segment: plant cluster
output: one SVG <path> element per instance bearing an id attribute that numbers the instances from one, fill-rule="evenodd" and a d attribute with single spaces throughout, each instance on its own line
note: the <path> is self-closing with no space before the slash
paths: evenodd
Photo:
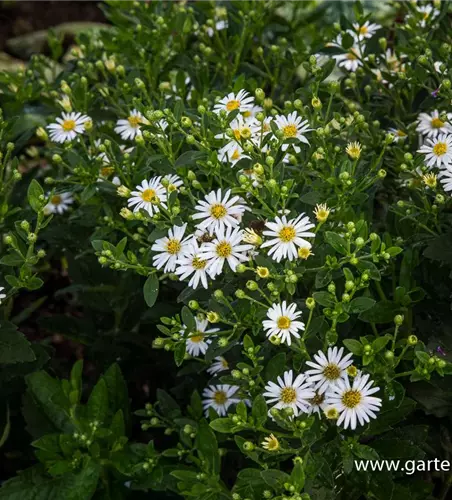
<path id="1" fill-rule="evenodd" d="M 0 352 L 0 376 L 5 388 L 7 418 L 2 445 L 20 418 L 19 399 L 38 463 L 4 483 L 0 498 L 129 498 L 144 492 L 205 500 L 262 500 L 446 498 L 452 485 L 449 475 L 407 476 L 401 472 L 356 470 L 355 460 L 448 458 L 450 454 L 451 360 L 450 270 L 452 165 L 451 10 L 449 2 L 394 2 L 366 13 L 360 3 L 350 4 L 339 17 L 338 7 L 310 2 L 242 1 L 222 4 L 211 2 L 107 2 L 104 9 L 113 26 L 99 32 L 80 35 L 63 70 L 58 65 L 63 46 L 55 36 L 49 38 L 51 57 L 33 55 L 26 70 L 0 75 L 1 103 L 0 226 L 2 230 Z M 21 311 L 16 306 L 25 290 L 37 295 L 56 268 L 71 281 L 54 295 L 72 305 L 66 312 L 40 315 L 39 326 L 47 332 L 67 337 L 83 346 L 85 359 L 103 373 L 90 392 L 82 383 L 83 363 L 78 360 L 69 372 L 60 369 L 48 341 L 30 343 L 18 329 L 40 311 L 48 297 L 39 297 Z M 127 385 L 140 365 L 152 387 L 166 386 L 138 401 L 129 400 Z M 141 420 L 141 432 L 132 426 Z"/>

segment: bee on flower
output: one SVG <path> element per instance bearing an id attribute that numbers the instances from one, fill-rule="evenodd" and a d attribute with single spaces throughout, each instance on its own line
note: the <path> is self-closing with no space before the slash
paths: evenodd
<path id="1" fill-rule="evenodd" d="M 79 134 L 83 134 L 85 131 L 85 124 L 92 120 L 86 115 L 74 112 L 70 113 L 65 113 L 63 112 L 60 118 L 56 118 L 56 122 L 47 126 L 50 135 L 50 139 L 55 142 L 60 143 L 69 142 L 75 139 Z"/>
<path id="2" fill-rule="evenodd" d="M 114 131 L 120 135 L 123 140 L 134 139 L 138 136 L 142 136 L 141 125 L 144 124 L 149 124 L 149 121 L 135 108 L 129 115 L 126 119 L 119 119 L 114 130 Z"/>

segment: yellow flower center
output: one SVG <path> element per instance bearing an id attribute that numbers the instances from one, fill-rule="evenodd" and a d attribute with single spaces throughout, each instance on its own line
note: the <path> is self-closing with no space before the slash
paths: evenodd
<path id="1" fill-rule="evenodd" d="M 241 134 L 240 129 L 233 129 L 233 133 L 236 140 L 240 140 L 241 136 Z"/>
<path id="2" fill-rule="evenodd" d="M 73 120 L 64 120 L 62 124 L 62 128 L 67 132 L 74 130 L 76 126 L 76 122 Z"/>
<path id="3" fill-rule="evenodd" d="M 226 104 L 226 108 L 228 112 L 238 109 L 240 106 L 240 101 L 238 100 L 231 100 Z"/>
<path id="4" fill-rule="evenodd" d="M 250 117 L 251 115 L 251 111 L 248 110 L 248 111 L 243 112 L 243 116 L 246 118 Z"/>
<path id="5" fill-rule="evenodd" d="M 342 398 L 342 402 L 345 407 L 348 408 L 352 409 L 356 407 L 360 402 L 362 398 L 360 391 L 354 390 L 348 390 L 343 394 Z"/>
<path id="6" fill-rule="evenodd" d="M 53 195 L 50 200 L 51 204 L 56 205 L 60 205 L 62 202 L 62 197 L 59 195 Z"/>
<path id="7" fill-rule="evenodd" d="M 229 366 L 227 361 L 225 360 L 227 359 L 222 359 L 221 364 L 223 368 L 227 369 Z"/>
<path id="8" fill-rule="evenodd" d="M 240 154 L 238 150 L 239 149 L 236 149 L 231 157 L 232 160 L 236 160 L 240 159 Z"/>
<path id="9" fill-rule="evenodd" d="M 290 404 L 295 402 L 297 398 L 296 390 L 292 387 L 286 387 L 281 390 L 280 397 L 280 401 L 286 404 Z"/>
<path id="10" fill-rule="evenodd" d="M 196 270 L 201 270 L 205 268 L 207 263 L 207 261 L 202 259 L 198 257 L 194 257 L 192 261 L 192 267 Z"/>
<path id="11" fill-rule="evenodd" d="M 325 413 L 326 417 L 333 420 L 338 418 L 339 417 L 339 413 L 337 409 L 335 408 L 329 408 Z"/>
<path id="12" fill-rule="evenodd" d="M 133 128 L 138 128 L 141 122 L 141 118 L 140 117 L 136 115 L 133 115 L 128 117 L 128 121 L 130 125 Z"/>
<path id="13" fill-rule="evenodd" d="M 436 129 L 439 129 L 443 127 L 444 126 L 444 122 L 440 119 L 439 118 L 435 118 L 431 120 L 431 126 Z"/>
<path id="14" fill-rule="evenodd" d="M 145 189 L 141 194 L 141 198 L 146 202 L 154 202 L 157 197 L 156 196 L 156 191 L 153 189 L 148 188 L 150 189 Z"/>
<path id="15" fill-rule="evenodd" d="M 243 127 L 240 131 L 240 135 L 245 139 L 249 139 L 251 136 L 251 132 L 250 128 L 247 127 Z"/>
<path id="16" fill-rule="evenodd" d="M 167 247 L 167 252 L 172 255 L 174 255 L 178 253 L 181 249 L 181 245 L 179 240 L 174 238 L 173 239 L 169 239 L 166 245 Z"/>
<path id="17" fill-rule="evenodd" d="M 177 187 L 173 184 L 169 184 L 167 188 L 168 192 L 172 192 L 177 190 Z"/>
<path id="18" fill-rule="evenodd" d="M 285 138 L 292 138 L 297 136 L 297 129 L 296 125 L 292 124 L 290 124 L 283 127 L 283 134 Z"/>
<path id="19" fill-rule="evenodd" d="M 307 247 L 300 247 L 298 250 L 298 256 L 302 259 L 306 260 L 311 254 L 312 256 L 311 250 Z"/>
<path id="20" fill-rule="evenodd" d="M 324 368 L 323 373 L 324 377 L 329 380 L 335 380 L 339 378 L 341 373 L 340 369 L 336 364 L 330 363 Z"/>
<path id="21" fill-rule="evenodd" d="M 279 237 L 281 241 L 286 243 L 291 241 L 295 238 L 296 234 L 296 233 L 295 229 L 291 226 L 286 226 L 281 229 L 279 233 Z"/>
<path id="22" fill-rule="evenodd" d="M 286 316 L 282 316 L 278 318 L 277 323 L 278 328 L 283 329 L 287 329 L 289 328 L 291 324 L 291 319 Z"/>
<path id="23" fill-rule="evenodd" d="M 441 156 L 447 153 L 447 144 L 442 142 L 438 142 L 433 148 L 433 153 L 437 156 Z"/>
<path id="24" fill-rule="evenodd" d="M 400 130 L 397 130 L 396 133 L 397 136 L 400 137 L 406 137 L 407 135 L 404 131 Z"/>
<path id="25" fill-rule="evenodd" d="M 224 405 L 228 399 L 226 393 L 223 391 L 216 391 L 213 397 L 214 401 L 219 405 Z"/>
<path id="26" fill-rule="evenodd" d="M 355 366 L 351 365 L 347 368 L 347 374 L 352 377 L 356 377 L 358 374 L 358 370 Z"/>
<path id="27" fill-rule="evenodd" d="M 227 214 L 227 209 L 221 204 L 215 204 L 211 206 L 210 211 L 211 216 L 215 218 L 216 219 L 220 219 L 226 216 Z"/>
<path id="28" fill-rule="evenodd" d="M 196 331 L 196 335 L 191 336 L 190 339 L 191 341 L 195 343 L 199 343 L 203 341 L 204 337 L 204 335 L 203 333 L 198 331 L 197 333 Z"/>
<path id="29" fill-rule="evenodd" d="M 216 247 L 216 252 L 219 257 L 225 258 L 229 257 L 232 253 L 232 247 L 228 242 L 224 241 L 219 243 Z"/>
<path id="30" fill-rule="evenodd" d="M 368 33 L 368 28 L 365 26 L 361 26 L 359 29 L 359 33 L 363 35 Z"/>
<path id="31" fill-rule="evenodd" d="M 111 167 L 102 167 L 100 171 L 101 176 L 106 177 L 107 177 L 115 170 Z"/>

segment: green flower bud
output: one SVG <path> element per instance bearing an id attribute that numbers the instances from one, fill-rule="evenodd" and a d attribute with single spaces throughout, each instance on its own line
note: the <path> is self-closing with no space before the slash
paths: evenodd
<path id="1" fill-rule="evenodd" d="M 408 345 L 413 346 L 417 344 L 418 343 L 418 339 L 416 335 L 410 335 L 407 340 Z"/>
<path id="2" fill-rule="evenodd" d="M 404 316 L 402 315 L 396 315 L 394 318 L 394 322 L 396 326 L 400 326 L 402 325 L 404 320 Z"/>

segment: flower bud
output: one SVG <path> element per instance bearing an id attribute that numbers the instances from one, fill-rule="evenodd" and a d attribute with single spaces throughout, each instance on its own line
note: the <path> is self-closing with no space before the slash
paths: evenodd
<path id="1" fill-rule="evenodd" d="M 408 345 L 413 346 L 417 344 L 418 343 L 418 339 L 416 335 L 410 335 L 407 340 Z"/>

